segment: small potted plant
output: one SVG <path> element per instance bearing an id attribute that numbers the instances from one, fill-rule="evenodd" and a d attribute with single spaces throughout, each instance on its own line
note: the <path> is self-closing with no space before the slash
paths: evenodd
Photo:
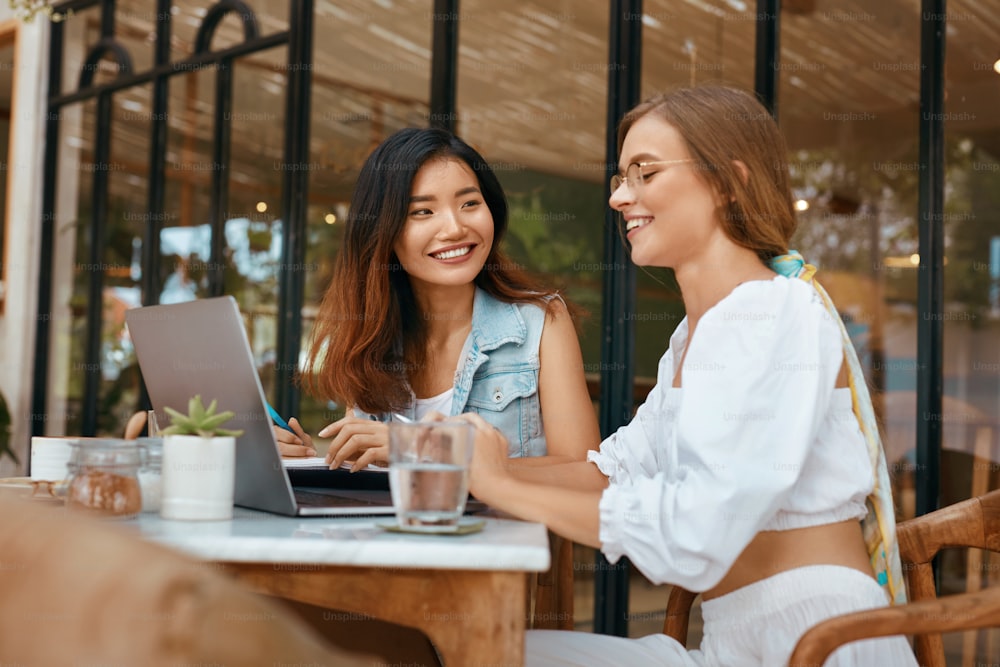
<path id="1" fill-rule="evenodd" d="M 190 399 L 186 415 L 170 407 L 164 407 L 172 423 L 163 430 L 162 493 L 160 512 L 162 518 L 188 520 L 225 520 L 232 518 L 235 475 L 235 439 L 243 432 L 219 428 L 235 415 L 232 411 L 217 412 L 217 401 L 213 400 L 206 409 L 199 394 Z"/>

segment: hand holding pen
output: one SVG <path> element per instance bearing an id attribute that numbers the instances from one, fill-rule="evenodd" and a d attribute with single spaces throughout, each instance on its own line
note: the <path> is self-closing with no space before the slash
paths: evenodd
<path id="1" fill-rule="evenodd" d="M 304 430 L 298 420 L 293 417 L 286 422 L 271 405 L 267 404 L 269 414 L 275 424 L 273 428 L 279 445 L 280 455 L 287 457 L 307 457 L 316 456 L 316 451 L 311 438 Z"/>

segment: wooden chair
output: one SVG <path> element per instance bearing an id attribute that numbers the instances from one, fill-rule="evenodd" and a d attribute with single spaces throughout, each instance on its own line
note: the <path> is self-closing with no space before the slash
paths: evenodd
<path id="1" fill-rule="evenodd" d="M 550 531 L 549 536 L 551 563 L 549 571 L 537 574 L 532 585 L 528 587 L 527 616 L 529 629 L 573 630 L 574 626 L 574 593 L 573 542 L 561 537 Z M 531 605 L 531 598 L 535 599 L 533 609 Z"/>
<path id="2" fill-rule="evenodd" d="M 940 550 L 946 548 L 974 548 L 1000 552 L 1000 489 L 901 523 L 897 527 L 897 536 L 910 599 L 908 604 L 854 613 L 832 618 L 816 625 L 801 637 L 789 661 L 791 667 L 818 667 L 841 645 L 857 640 L 894 635 L 915 635 L 914 647 L 918 663 L 926 667 L 946 667 L 941 633 L 1000 626 L 1000 587 L 937 598 L 931 565 L 931 561 Z M 674 587 L 669 596 L 663 632 L 682 643 L 686 643 L 689 611 L 696 595 L 679 587 Z"/>

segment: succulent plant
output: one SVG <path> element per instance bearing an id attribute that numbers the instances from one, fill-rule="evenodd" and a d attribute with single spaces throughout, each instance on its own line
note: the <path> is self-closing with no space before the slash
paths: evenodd
<path id="1" fill-rule="evenodd" d="M 171 425 L 161 431 L 163 435 L 195 435 L 205 438 L 231 436 L 236 437 L 242 434 L 243 430 L 234 430 L 218 428 L 224 423 L 233 417 L 235 413 L 231 411 L 226 411 L 216 414 L 217 400 L 213 400 L 207 408 L 203 405 L 201 395 L 196 395 L 189 400 L 188 411 L 186 415 L 170 407 L 164 408 L 171 420 Z"/>

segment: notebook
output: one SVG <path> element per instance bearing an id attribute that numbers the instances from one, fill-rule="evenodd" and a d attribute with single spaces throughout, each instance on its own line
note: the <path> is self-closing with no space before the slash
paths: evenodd
<path id="1" fill-rule="evenodd" d="M 232 296 L 224 297 L 131 309 L 126 312 L 126 321 L 152 405 L 163 420 L 165 405 L 185 412 L 189 397 L 200 394 L 205 404 L 216 398 L 219 411 L 230 410 L 236 414 L 224 427 L 243 430 L 236 444 L 235 505 L 291 516 L 354 516 L 394 514 L 386 471 L 380 470 L 350 472 L 346 470 L 301 470 L 295 480 L 283 463 L 266 408 L 264 395 L 238 305 Z"/>

